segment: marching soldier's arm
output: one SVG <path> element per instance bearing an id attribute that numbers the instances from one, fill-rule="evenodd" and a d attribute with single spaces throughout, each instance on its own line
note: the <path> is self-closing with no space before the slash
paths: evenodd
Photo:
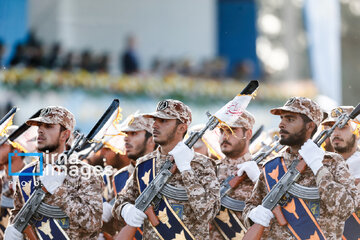
<path id="1" fill-rule="evenodd" d="M 331 156 L 326 156 L 323 162 L 324 166 L 321 167 L 316 175 L 316 183 L 318 187 L 320 195 L 321 200 L 326 204 L 327 211 L 337 216 L 342 219 L 347 219 L 350 214 L 354 211 L 358 201 L 356 193 L 356 188 L 353 177 L 351 177 L 350 173 L 344 161 L 340 155 L 335 154 L 331 154 Z"/>
<path id="2" fill-rule="evenodd" d="M 86 178 L 80 177 L 79 189 L 77 191 L 71 190 L 69 191 L 68 187 L 72 187 L 64 184 L 57 189 L 53 194 L 55 201 L 54 203 L 62 209 L 70 219 L 72 221 L 76 223 L 84 229 L 92 232 L 100 229 L 102 225 L 102 192 L 103 188 L 102 179 L 100 175 L 95 174 L 91 174 L 90 178 Z"/>
<path id="3" fill-rule="evenodd" d="M 197 162 L 191 162 L 192 170 L 186 170 L 181 173 L 182 179 L 187 192 L 187 195 L 189 199 L 189 203 L 194 212 L 199 220 L 209 222 L 214 219 L 220 208 L 220 185 L 216 176 L 214 168 L 210 160 L 202 160 L 201 164 Z"/>
<path id="4" fill-rule="evenodd" d="M 137 171 L 137 167 L 130 177 L 129 177 L 124 188 L 122 190 L 116 197 L 116 200 L 113 207 L 112 212 L 113 217 L 114 217 L 119 220 L 123 223 L 125 223 L 124 219 L 122 218 L 121 213 L 122 207 L 126 205 L 128 203 L 134 204 L 136 199 L 140 194 L 138 189 L 137 182 L 135 175 Z"/>
<path id="5" fill-rule="evenodd" d="M 9 222 L 12 223 L 14 219 L 23 206 L 24 204 L 23 199 L 22 197 L 20 188 L 18 180 L 17 180 L 15 193 L 14 194 L 14 208 L 11 210 L 10 215 Z"/>
<path id="6" fill-rule="evenodd" d="M 251 220 L 248 217 L 250 211 L 259 205 L 263 204 L 262 203 L 263 198 L 265 197 L 268 192 L 265 182 L 264 176 L 263 173 L 261 173 L 258 180 L 255 185 L 251 194 L 251 197 L 247 200 L 246 201 L 246 205 L 243 212 L 244 220 L 246 227 L 250 227 Z"/>

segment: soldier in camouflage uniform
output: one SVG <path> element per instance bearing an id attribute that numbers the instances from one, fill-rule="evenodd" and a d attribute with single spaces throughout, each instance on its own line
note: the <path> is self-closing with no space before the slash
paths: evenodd
<path id="1" fill-rule="evenodd" d="M 57 156 L 64 152 L 67 143 L 70 143 L 70 136 L 74 129 L 75 121 L 73 114 L 63 107 L 54 106 L 45 108 L 41 112 L 40 117 L 28 120 L 26 124 L 38 126 L 38 130 L 37 147 L 39 152 L 49 153 L 49 161 L 44 156 L 44 165 L 46 164 L 43 174 L 40 178 L 41 182 L 48 192 L 43 201 L 48 204 L 59 207 L 68 217 L 63 223 L 61 231 L 65 231 L 69 239 L 97 239 L 101 225 L 102 205 L 102 200 L 101 196 L 102 190 L 102 180 L 100 175 L 97 175 L 91 166 L 78 160 L 70 167 L 77 167 L 79 171 L 86 170 L 78 174 L 71 174 L 63 171 L 55 173 L 55 170 L 51 161 L 52 159 L 56 160 Z M 30 189 L 26 187 L 27 185 L 17 182 L 16 191 L 14 197 L 14 208 L 11 213 L 10 223 L 12 221 L 24 204 L 23 192 L 29 196 Z M 5 233 L 5 239 L 23 239 L 23 234 L 16 230 L 13 225 L 9 225 Z M 24 167 L 35 166 L 39 172 L 39 160 Z"/>
<path id="2" fill-rule="evenodd" d="M 330 138 L 332 146 L 334 147 L 335 151 L 341 155 L 345 159 L 351 173 L 353 177 L 360 180 L 360 151 L 357 145 L 359 138 L 360 123 L 356 120 L 354 121 L 350 120 L 347 125 L 346 125 L 341 129 L 337 127 L 333 133 Z M 342 113 L 350 114 L 354 110 L 354 106 L 340 106 L 340 107 L 333 109 L 330 114 L 326 120 L 322 122 L 322 125 L 332 127 L 336 121 L 338 116 Z"/>
<path id="3" fill-rule="evenodd" d="M 289 167 L 292 161 L 300 157 L 304 159 L 308 167 L 298 180 L 297 183 L 308 187 L 317 187 L 320 195 L 320 208 L 316 219 L 326 238 L 330 240 L 341 239 L 345 221 L 354 210 L 357 202 L 356 190 L 354 181 L 342 157 L 335 153 L 325 152 L 320 148 L 310 139 L 316 131 L 322 119 L 322 113 L 318 104 L 309 99 L 301 97 L 294 97 L 287 101 L 283 107 L 272 109 L 271 113 L 275 115 L 280 115 L 281 121 L 279 125 L 281 138 L 280 143 L 289 147 L 282 154 L 286 166 Z M 291 233 L 287 226 L 280 226 L 274 218 L 273 213 L 261 205 L 263 199 L 268 192 L 263 173 L 261 175 L 245 208 L 244 213 L 247 219 L 267 227 L 263 235 L 264 239 L 296 239 Z"/>
<path id="4" fill-rule="evenodd" d="M 135 176 L 138 170 L 138 166 L 146 160 L 156 158 L 155 168 L 157 173 L 166 160 L 172 155 L 179 170 L 171 177 L 167 183 L 176 187 L 181 187 L 186 189 L 188 201 L 180 201 L 168 198 L 168 200 L 171 206 L 177 205 L 183 208 L 179 217 L 196 239 L 209 239 L 209 223 L 215 216 L 219 209 L 220 204 L 219 191 L 220 185 L 216 177 L 215 170 L 210 159 L 201 154 L 195 153 L 185 145 L 182 141 L 191 122 L 191 112 L 188 106 L 179 101 L 170 99 L 159 102 L 156 112 L 146 116 L 154 118 L 153 129 L 153 136 L 154 140 L 159 146 L 155 151 L 137 160 L 134 174 L 130 177 L 124 189 L 118 196 L 118 198 L 113 208 L 113 216 L 124 221 L 131 226 L 136 227 L 143 225 L 143 239 L 160 239 L 143 212 L 135 208 L 134 203 L 139 194 L 137 178 Z"/>
<path id="5" fill-rule="evenodd" d="M 252 157 L 249 151 L 250 140 L 252 135 L 252 130 L 255 120 L 251 113 L 245 110 L 243 113 L 231 122 L 220 125 L 220 144 L 222 152 L 227 156 L 223 159 L 217 167 L 217 175 L 220 182 L 222 182 L 228 177 L 232 175 L 237 175 L 242 176 L 244 173 L 249 177 L 243 181 L 239 187 L 235 189 L 232 189 L 226 194 L 233 199 L 244 201 L 250 197 L 253 187 L 259 176 L 260 172 L 255 161 L 250 161 Z M 219 230 L 213 221 L 210 232 L 211 239 L 224 239 Z M 242 212 L 236 212 L 236 215 L 242 223 L 243 221 Z"/>
<path id="6" fill-rule="evenodd" d="M 151 118 L 146 118 L 140 114 L 130 115 L 120 126 L 118 130 L 126 134 L 124 139 L 125 143 L 126 155 L 130 160 L 130 164 L 116 172 L 114 176 L 127 172 L 130 177 L 135 170 L 136 160 L 137 159 L 155 150 L 155 144 L 153 140 L 152 133 L 152 122 L 153 122 Z M 103 220 L 108 223 L 112 217 L 111 209 L 112 209 L 111 205 L 104 203 L 104 207 Z M 122 182 L 118 182 L 116 177 L 113 179 L 116 193 L 121 191 L 120 186 L 124 184 L 127 179 L 121 178 Z M 116 223 L 116 226 L 113 225 L 116 230 L 120 230 L 123 226 L 123 222 L 111 221 Z"/>

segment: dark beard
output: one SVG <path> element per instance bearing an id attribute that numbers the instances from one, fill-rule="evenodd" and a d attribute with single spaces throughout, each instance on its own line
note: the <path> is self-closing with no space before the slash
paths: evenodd
<path id="1" fill-rule="evenodd" d="M 340 153 L 344 153 L 349 152 L 353 149 L 355 144 L 356 144 L 356 140 L 355 135 L 352 135 L 352 138 L 348 141 L 346 143 L 345 147 L 338 147 L 334 146 L 334 148 L 336 151 L 336 152 Z"/>
<path id="2" fill-rule="evenodd" d="M 281 138 L 280 140 L 280 144 L 283 145 L 290 146 L 294 146 L 298 145 L 299 146 L 303 145 L 306 140 L 306 128 L 304 123 L 303 127 L 300 132 L 292 134 L 289 134 L 288 138 L 286 139 Z"/>
<path id="3" fill-rule="evenodd" d="M 157 144 L 161 146 L 166 144 L 167 143 L 172 141 L 175 137 L 175 135 L 176 129 L 178 125 L 176 125 L 173 130 L 174 131 L 172 131 L 167 135 L 167 139 L 163 141 L 157 141 L 154 139 L 155 144 Z"/>
<path id="4" fill-rule="evenodd" d="M 59 141 L 58 143 L 51 145 L 45 146 L 41 148 L 37 148 L 38 151 L 40 152 L 44 152 L 49 151 L 47 152 L 51 153 L 58 149 L 59 147 Z"/>
<path id="5" fill-rule="evenodd" d="M 143 144 L 141 144 L 141 148 L 139 152 L 138 150 L 138 153 L 130 154 L 126 155 L 129 156 L 127 157 L 133 160 L 136 160 L 141 157 L 145 155 L 146 147 L 146 143 L 148 139 L 148 138 L 145 137 Z"/>

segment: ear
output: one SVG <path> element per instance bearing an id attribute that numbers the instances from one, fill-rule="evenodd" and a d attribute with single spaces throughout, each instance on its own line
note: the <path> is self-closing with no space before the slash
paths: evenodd
<path id="1" fill-rule="evenodd" d="M 311 130 L 311 133 L 316 127 L 315 123 L 311 121 L 312 122 L 308 122 L 306 125 L 306 129 L 307 131 Z"/>
<path id="2" fill-rule="evenodd" d="M 247 139 L 249 139 L 250 140 L 252 136 L 252 129 L 247 129 L 245 133 L 246 140 Z"/>
<path id="3" fill-rule="evenodd" d="M 71 133 L 70 130 L 66 129 L 65 131 L 61 132 L 60 138 L 64 141 L 65 141 L 69 138 Z"/>
<path id="4" fill-rule="evenodd" d="M 180 125 L 179 123 L 177 130 L 180 131 L 181 135 L 182 135 L 186 132 L 188 127 L 187 126 L 185 123 L 181 123 Z"/>

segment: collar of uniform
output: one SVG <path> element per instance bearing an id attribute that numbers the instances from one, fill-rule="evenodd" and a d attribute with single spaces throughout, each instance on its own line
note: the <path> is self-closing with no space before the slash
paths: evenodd
<path id="1" fill-rule="evenodd" d="M 283 157 L 286 159 L 293 159 L 299 157 L 299 153 L 298 152 L 296 153 L 291 152 L 291 151 L 290 147 L 287 147 L 285 151 L 283 153 Z"/>

